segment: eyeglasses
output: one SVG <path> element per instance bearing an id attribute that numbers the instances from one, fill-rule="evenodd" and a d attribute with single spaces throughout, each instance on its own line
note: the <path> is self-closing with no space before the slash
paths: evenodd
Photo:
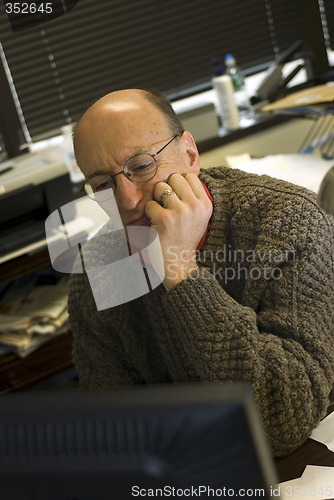
<path id="1" fill-rule="evenodd" d="M 158 165 L 156 157 L 170 144 L 177 138 L 181 138 L 182 133 L 176 135 L 165 144 L 157 153 L 153 154 L 146 153 L 136 155 L 128 159 L 124 165 L 121 171 L 113 175 L 107 174 L 96 175 L 86 181 L 81 189 L 92 199 L 96 201 L 106 201 L 116 189 L 115 177 L 120 174 L 124 174 L 131 182 L 138 183 L 145 183 L 152 179 L 157 174 Z"/>

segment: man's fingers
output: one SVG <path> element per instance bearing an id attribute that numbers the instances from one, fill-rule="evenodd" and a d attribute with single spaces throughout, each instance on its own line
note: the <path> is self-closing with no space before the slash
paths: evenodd
<path id="1" fill-rule="evenodd" d="M 160 219 L 162 214 L 161 211 L 165 209 L 162 207 L 153 200 L 151 200 L 146 203 L 145 209 L 145 213 L 148 218 L 149 219 L 152 226 L 156 225 Z"/>
<path id="2" fill-rule="evenodd" d="M 198 199 L 206 199 L 207 195 L 204 188 L 202 183 L 196 174 L 190 173 L 183 175 L 184 179 L 186 180 L 190 187 L 192 191 Z"/>

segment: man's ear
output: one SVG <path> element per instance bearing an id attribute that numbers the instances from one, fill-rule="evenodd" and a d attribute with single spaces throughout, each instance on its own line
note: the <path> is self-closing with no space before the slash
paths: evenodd
<path id="1" fill-rule="evenodd" d="M 180 139 L 184 153 L 187 155 L 187 159 L 188 165 L 192 173 L 198 175 L 200 170 L 200 162 L 199 153 L 194 139 L 190 132 L 184 131 Z"/>

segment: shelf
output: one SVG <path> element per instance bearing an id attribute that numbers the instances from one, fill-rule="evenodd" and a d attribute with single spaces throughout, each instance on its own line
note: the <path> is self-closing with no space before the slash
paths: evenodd
<path id="1" fill-rule="evenodd" d="M 47 248 L 43 248 L 43 249 L 35 253 L 23 255 L 0 265 L 0 283 L 8 282 L 33 273 L 41 269 L 46 268 L 51 266 L 49 254 Z"/>

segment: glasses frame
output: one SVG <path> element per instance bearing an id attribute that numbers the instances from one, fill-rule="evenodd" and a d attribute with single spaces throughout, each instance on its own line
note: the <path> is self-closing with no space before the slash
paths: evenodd
<path id="1" fill-rule="evenodd" d="M 156 173 L 157 173 L 158 165 L 156 157 L 170 144 L 177 138 L 181 138 L 183 131 L 173 136 L 170 140 L 169 138 L 168 142 L 154 154 L 148 153 L 141 153 L 133 156 L 128 159 L 124 164 L 121 171 L 114 174 L 108 174 L 113 181 L 115 186 L 114 188 L 108 188 L 115 191 L 116 187 L 115 177 L 123 173 L 127 179 L 134 183 L 143 183 L 148 182 L 155 177 Z M 151 178 L 144 181 L 133 180 L 126 174 L 125 169 L 127 164 L 137 156 L 141 156 L 142 155 L 146 155 L 152 157 L 155 163 L 155 169 L 154 173 Z M 97 176 L 93 175 L 87 179 L 80 189 L 80 191 L 84 192 L 85 194 L 93 199 L 94 199 L 91 195 L 95 193 L 88 194 L 85 188 L 87 184 L 93 178 Z"/>

